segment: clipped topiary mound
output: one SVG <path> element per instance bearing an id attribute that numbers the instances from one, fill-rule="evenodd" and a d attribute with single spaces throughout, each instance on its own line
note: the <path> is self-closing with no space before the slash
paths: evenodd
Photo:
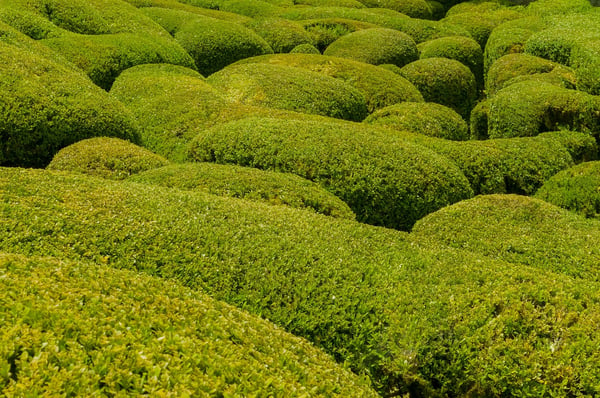
<path id="1" fill-rule="evenodd" d="M 284 332 L 270 323 L 173 282 L 82 261 L 74 262 L 51 258 L 27 257 L 0 253 L 0 296 L 3 304 L 0 308 L 0 361 L 3 365 L 3 376 L 0 380 L 0 390 L 7 396 L 72 394 L 76 396 L 103 395 L 210 395 L 215 390 L 234 397 L 255 394 L 290 396 L 304 396 L 318 390 L 320 394 L 343 397 L 353 395 L 376 396 L 361 379 L 334 363 L 331 359 L 304 340 Z"/>
<path id="2" fill-rule="evenodd" d="M 299 5 L 308 5 L 314 7 L 337 7 L 360 8 L 365 8 L 365 5 L 357 0 L 294 0 L 294 4 Z"/>
<path id="3" fill-rule="evenodd" d="M 359 0 L 360 2 L 368 7 L 379 7 L 393 10 L 409 16 L 413 18 L 426 19 L 432 19 L 432 10 L 429 4 L 424 0 Z"/>
<path id="4" fill-rule="evenodd" d="M 232 65 L 210 76 L 207 81 L 215 87 L 224 92 L 227 98 L 235 103 L 276 108 L 356 121 L 362 121 L 367 115 L 367 107 L 365 99 L 361 92 L 342 81 L 318 73 L 295 67 L 262 63 L 247 63 Z"/>
<path id="5" fill-rule="evenodd" d="M 196 160 L 236 164 L 270 170 L 289 172 L 319 183 L 347 203 L 356 214 L 358 221 L 400 229 L 409 229 L 414 222 L 426 214 L 446 205 L 471 196 L 472 192 L 466 179 L 454 164 L 422 147 L 360 125 L 322 120 L 287 120 L 264 118 L 250 118 L 218 126 L 198 136 L 191 146 L 191 157 Z"/>
<path id="6" fill-rule="evenodd" d="M 325 55 L 346 58 L 375 65 L 384 64 L 394 64 L 401 67 L 418 59 L 418 52 L 416 44 L 412 38 L 406 34 L 393 29 L 379 28 L 362 30 L 345 35 L 338 39 L 327 47 L 323 54 Z"/>
<path id="7" fill-rule="evenodd" d="M 164 166 L 169 163 L 166 159 L 134 144 L 117 138 L 97 137 L 83 140 L 62 149 L 57 153 L 47 167 L 51 170 L 58 170 L 82 173 L 104 178 L 119 180 L 144 171 Z"/>
<path id="8" fill-rule="evenodd" d="M 479 44 L 473 39 L 462 36 L 448 36 L 420 43 L 418 47 L 420 55 L 420 59 L 435 58 L 445 58 L 457 60 L 469 68 L 474 75 L 480 86 L 483 84 L 483 51 Z"/>
<path id="9" fill-rule="evenodd" d="M 558 206 L 580 214 L 586 217 L 598 218 L 600 215 L 600 162 L 596 161 L 592 161 L 579 164 L 557 174 L 548 180 L 536 193 L 536 197 Z"/>
<path id="10" fill-rule="evenodd" d="M 219 5 L 219 9 L 224 11 L 238 14 L 254 18 L 257 18 L 273 16 L 281 12 L 281 8 L 275 5 L 270 2 L 258 0 L 221 0 Z"/>
<path id="11" fill-rule="evenodd" d="M 203 191 L 215 195 L 232 197 L 263 202 L 275 205 L 284 205 L 297 208 L 308 209 L 324 215 L 350 219 L 354 219 L 355 215 L 343 201 L 314 183 L 292 174 L 274 172 L 245 167 L 207 163 L 167 165 L 130 177 L 131 181 L 164 186 L 172 188 Z"/>
<path id="12" fill-rule="evenodd" d="M 475 77 L 469 68 L 458 61 L 445 58 L 430 58 L 418 60 L 405 66 L 401 69 L 401 74 L 409 81 L 416 86 L 427 102 L 434 102 L 452 108 L 466 120 L 468 120 L 470 112 L 476 101 L 477 97 L 477 85 Z"/>
<path id="13" fill-rule="evenodd" d="M 380 109 L 372 114 L 364 120 L 365 123 L 402 131 L 409 131 L 415 133 L 452 140 L 464 140 L 469 139 L 468 126 L 461 116 L 451 109 L 439 104 L 433 103 L 421 103 L 405 102 Z"/>
<path id="14" fill-rule="evenodd" d="M 311 38 L 302 25 L 296 22 L 278 18 L 266 18 L 253 19 L 253 21 L 245 25 L 254 31 L 259 35 L 268 43 L 275 53 L 288 53 L 296 47 L 302 45 L 312 45 Z"/>
<path id="15" fill-rule="evenodd" d="M 350 33 L 364 29 L 378 28 L 378 25 L 363 22 L 340 18 L 322 18 L 297 21 L 302 24 L 315 46 L 322 52 L 332 43 L 341 37 Z"/>
<path id="16" fill-rule="evenodd" d="M 11 61 L 0 63 L 0 164 L 14 166 L 45 167 L 58 150 L 81 139 L 97 136 L 113 136 L 135 141 L 139 140 L 138 130 L 130 114 L 124 106 L 92 83 L 85 75 L 68 64 L 39 55 L 38 45 L 30 39 L 0 22 L 0 58 Z"/>
<path id="17" fill-rule="evenodd" d="M 278 54 L 250 58 L 239 62 L 242 63 L 262 63 L 300 68 L 319 73 L 342 81 L 359 90 L 365 97 L 369 114 L 380 108 L 406 101 L 415 102 L 423 102 L 423 97 L 414 85 L 404 78 L 390 71 L 376 66 L 342 58 L 308 54 Z"/>
<path id="18" fill-rule="evenodd" d="M 294 54 L 298 53 L 299 54 L 315 54 L 319 55 L 321 54 L 319 50 L 314 46 L 311 44 L 300 44 L 293 48 L 290 52 L 290 53 Z"/>

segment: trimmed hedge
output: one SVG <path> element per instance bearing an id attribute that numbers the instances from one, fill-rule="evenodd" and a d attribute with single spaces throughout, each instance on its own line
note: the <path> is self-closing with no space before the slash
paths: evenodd
<path id="1" fill-rule="evenodd" d="M 230 105 L 220 92 L 204 81 L 203 77 L 193 70 L 169 65 L 142 65 L 127 70 L 121 74 L 112 87 L 111 93 L 131 110 L 140 126 L 141 142 L 143 146 L 173 161 L 184 161 L 187 157 L 187 145 L 197 134 L 203 123 L 218 119 L 219 114 Z"/>
<path id="2" fill-rule="evenodd" d="M 155 7 L 168 9 L 185 11 L 190 13 L 239 24 L 245 24 L 252 20 L 252 18 L 238 14 L 218 10 L 220 0 L 213 2 L 210 0 L 154 0 L 124 0 L 143 10 L 143 9 L 149 7 Z"/>
<path id="3" fill-rule="evenodd" d="M 321 19 L 314 19 L 298 21 L 298 23 L 302 24 L 305 30 L 309 35 L 314 45 L 318 48 L 320 52 L 324 51 L 328 46 L 339 38 L 350 33 L 364 29 L 378 28 L 378 25 L 363 22 L 340 18 L 323 18 Z"/>
<path id="4" fill-rule="evenodd" d="M 119 180 L 124 179 L 133 174 L 160 167 L 165 166 L 169 163 L 166 159 L 134 144 L 117 138 L 98 137 L 83 140 L 62 149 L 57 153 L 47 167 L 48 169 L 82 173 L 104 178 Z"/>
<path id="5" fill-rule="evenodd" d="M 406 34 L 392 29 L 382 28 L 376 28 L 357 31 L 343 36 L 338 39 L 327 47 L 323 54 L 329 56 L 333 56 L 351 59 L 358 61 L 375 65 L 384 64 L 394 64 L 401 67 L 418 59 L 418 52 L 416 44 L 412 38 Z"/>
<path id="6" fill-rule="evenodd" d="M 194 160 L 227 163 L 293 173 L 318 183 L 346 202 L 355 213 L 359 221 L 406 230 L 419 218 L 446 205 L 471 196 L 472 192 L 467 180 L 454 164 L 420 146 L 361 125 L 323 120 L 289 120 L 266 118 L 250 118 L 217 126 L 199 135 L 191 144 L 190 155 Z"/>
<path id="7" fill-rule="evenodd" d="M 369 64 L 342 58 L 308 54 L 278 54 L 250 58 L 239 62 L 242 63 L 254 63 L 279 65 L 305 69 L 314 72 L 337 79 L 355 88 L 361 92 L 366 100 L 368 112 L 371 113 L 378 109 L 404 101 L 417 102 L 423 102 L 423 97 L 416 87 L 406 79 L 390 71 Z"/>
<path id="8" fill-rule="evenodd" d="M 294 0 L 294 4 L 299 5 L 306 5 L 314 7 L 328 7 L 332 6 L 337 7 L 360 8 L 365 8 L 365 5 L 357 0 Z"/>
<path id="9" fill-rule="evenodd" d="M 364 381 L 337 365 L 327 356 L 302 339 L 290 335 L 270 323 L 173 282 L 82 261 L 74 262 L 51 258 L 27 257 L 0 253 L 0 319 L 0 391 L 7 396 L 94 396 L 149 395 L 206 396 L 210 395 L 243 396 L 254 394 L 273 396 L 304 396 L 311 394 L 330 396 L 377 396 Z"/>
<path id="10" fill-rule="evenodd" d="M 319 55 L 321 54 L 319 50 L 316 47 L 311 44 L 301 44 L 296 46 L 289 52 L 293 54 L 297 53 L 302 54 L 314 54 Z"/>
<path id="11" fill-rule="evenodd" d="M 586 217 L 591 217 L 598 218 L 600 215 L 600 162 L 596 161 L 582 163 L 559 173 L 558 173 L 546 182 L 536 193 L 536 197 L 558 206 L 580 214 Z"/>
<path id="12" fill-rule="evenodd" d="M 441 247 L 426 248 L 410 235 L 297 210 L 156 187 L 32 170 L 5 169 L 0 184 L 0 195 L 5 211 L 0 212 L 0 249 L 28 254 L 39 253 L 138 270 L 175 279 L 269 319 L 323 347 L 338 360 L 369 376 L 381 395 L 450 396 L 535 396 L 598 395 L 600 302 L 599 284 L 523 265 L 516 265 Z M 234 351 L 251 361 L 239 340 L 253 335 L 249 323 L 244 320 L 246 332 L 228 339 L 239 346 Z M 576 245 L 576 234 L 557 234 L 553 223 L 552 236 L 564 238 L 564 244 Z M 161 306 L 161 297 L 170 297 L 169 288 L 151 298 Z M 578 258 L 565 259 L 564 268 L 573 267 Z M 132 328 L 144 331 L 156 341 L 151 327 Z M 99 303 L 91 297 L 81 312 Z M 65 275 L 51 266 L 53 278 Z M 187 296 L 173 285 L 174 296 Z M 104 284 L 107 278 L 89 278 L 96 283 Z M 193 316 L 181 318 L 188 328 Z M 597 230 L 588 228 L 586 233 L 598 237 Z M 148 279 L 136 276 L 133 286 Z M 458 228 L 471 224 L 469 219 L 464 224 L 450 223 Z M 84 276 L 93 269 L 86 265 L 82 270 Z M 229 362 L 218 360 L 217 366 L 229 366 Z M 99 289 L 105 295 L 118 289 Z M 141 292 L 160 290 L 143 286 Z M 156 322 L 163 315 L 148 315 Z M 18 311 L 20 317 L 35 315 Z M 213 322 L 200 322 L 205 329 Z M 356 389 L 346 395 L 361 395 Z M 319 371 L 315 379 L 325 379 Z M 154 308 L 151 303 L 140 310 Z M 113 318 L 103 316 L 100 323 Z M 270 348 L 281 350 L 274 342 Z M 2 278 L 4 284 L 14 278 Z"/>
<path id="13" fill-rule="evenodd" d="M 8 61 L 0 63 L 0 165 L 35 167 L 45 167 L 56 152 L 67 145 L 82 139 L 97 136 L 113 136 L 135 141 L 139 140 L 138 130 L 131 115 L 124 106 L 92 83 L 89 78 L 69 64 L 60 62 L 58 58 L 44 58 L 44 50 L 38 52 L 37 43 L 0 22 L 0 58 Z"/>
<path id="14" fill-rule="evenodd" d="M 276 15 L 282 11 L 281 7 L 275 5 L 265 1 L 257 0 L 222 0 L 219 5 L 219 9 L 225 11 L 247 16 L 252 18 L 269 17 Z"/>
<path id="15" fill-rule="evenodd" d="M 376 8 L 380 7 L 393 10 L 401 13 L 413 18 L 424 19 L 432 19 L 433 16 L 431 6 L 424 0 L 358 0 L 367 7 Z"/>
<path id="16" fill-rule="evenodd" d="M 203 191 L 215 195 L 232 197 L 264 202 L 275 205 L 281 205 L 312 210 L 317 213 L 341 218 L 354 219 L 355 215 L 343 201 L 314 183 L 292 174 L 272 172 L 245 167 L 207 163 L 190 163 L 171 165 L 147 171 L 131 177 L 130 181 L 181 189 Z"/>
<path id="17" fill-rule="evenodd" d="M 469 138 L 468 127 L 467 123 L 453 110 L 442 105 L 434 103 L 421 103 L 405 102 L 378 110 L 365 119 L 364 123 L 393 129 L 403 131 L 409 131 L 415 133 L 452 140 L 465 140 Z"/>
<path id="18" fill-rule="evenodd" d="M 415 61 L 405 66 L 401 70 L 401 75 L 416 86 L 427 102 L 434 102 L 452 108 L 464 118 L 468 121 L 470 112 L 476 101 L 478 96 L 477 85 L 475 77 L 469 68 L 458 61 L 445 58 L 428 58 Z"/>
<path id="19" fill-rule="evenodd" d="M 271 17 L 255 19 L 245 25 L 254 31 L 266 41 L 273 50 L 274 53 L 287 53 L 299 45 L 312 45 L 312 39 L 300 23 L 284 19 Z"/>
<path id="20" fill-rule="evenodd" d="M 367 115 L 367 106 L 365 98 L 359 90 L 338 79 L 304 69 L 280 65 L 261 63 L 247 63 L 232 65 L 210 76 L 207 81 L 212 85 L 225 93 L 226 97 L 234 103 L 269 107 L 356 121 L 362 121 Z"/>

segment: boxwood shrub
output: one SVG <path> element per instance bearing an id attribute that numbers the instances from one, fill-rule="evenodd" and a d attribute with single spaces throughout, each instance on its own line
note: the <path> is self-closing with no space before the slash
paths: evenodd
<path id="1" fill-rule="evenodd" d="M 419 240 L 416 236 L 292 209 L 163 188 L 34 170 L 4 169 L 1 178 L 0 249 L 27 255 L 44 254 L 86 263 L 73 277 L 94 272 L 88 261 L 103 265 L 98 269 L 108 275 L 111 267 L 134 269 L 175 280 L 269 319 L 293 333 L 304 336 L 356 371 L 369 376 L 381 395 L 452 396 L 489 396 L 598 395 L 600 296 L 597 283 L 583 278 L 576 279 L 544 269 L 543 261 L 554 261 L 545 253 L 534 265 L 513 264 Z M 117 276 L 120 290 L 104 284 L 113 277 L 87 277 L 77 292 L 97 286 L 81 308 L 82 295 L 74 295 L 74 305 L 58 306 L 50 299 L 51 310 L 89 311 L 110 295 L 132 294 L 132 288 L 146 281 L 132 301 L 109 300 L 110 308 L 127 308 L 127 319 L 137 319 L 148 310 L 160 307 L 160 311 L 143 317 L 153 321 L 127 330 L 125 324 L 119 326 L 122 335 L 113 335 L 126 346 L 130 334 L 147 332 L 148 340 L 134 335 L 132 355 L 140 352 L 136 345 L 149 340 L 159 348 L 182 335 L 175 332 L 161 340 L 163 315 L 173 316 L 171 328 L 191 328 L 191 335 L 198 336 L 196 323 L 209 333 L 226 320 L 198 316 L 172 305 L 198 296 L 171 283 L 166 284 L 140 276 L 130 277 Z M 246 339 L 258 334 L 273 337 L 240 314 L 245 329 L 229 328 L 227 334 L 212 335 L 232 349 L 234 358 L 245 358 L 256 371 L 269 371 L 253 362 L 269 363 L 269 369 L 286 365 L 262 357 L 259 352 L 278 353 L 284 348 L 274 340 L 263 349 L 255 339 L 253 355 L 244 350 Z M 566 224 L 547 217 L 555 213 L 538 213 L 543 224 L 552 227 L 554 242 L 563 238 L 562 246 L 583 248 L 562 261 L 564 269 L 575 269 L 579 260 L 593 260 L 598 230 L 585 221 L 585 239 Z M 81 339 L 69 352 L 79 352 L 81 345 L 106 352 L 111 336 L 97 334 L 121 312 L 113 317 L 102 315 L 93 328 L 98 340 Z M 23 339 L 23 324 L 40 313 L 18 310 L 9 316 L 26 320 L 8 334 L 8 345 L 0 344 L 0 351 Z M 459 235 L 475 219 L 483 220 L 482 233 L 497 225 L 490 219 L 469 214 L 463 223 L 452 217 L 446 225 L 455 227 Z M 50 283 L 51 289 L 36 290 L 29 301 L 57 292 L 66 300 L 64 285 Z M 69 273 L 53 264 L 39 279 L 68 277 Z M 362 394 L 351 380 L 338 379 L 354 391 L 339 390 L 351 397 Z M 208 354 L 206 358 L 220 368 L 234 364 Z M 320 372 L 308 372 L 306 380 L 329 380 Z M 497 233 L 491 238 L 510 238 L 518 243 L 519 233 L 513 230 L 509 236 Z M 234 382 L 247 373 L 242 371 L 228 374 Z M 313 357 L 306 348 L 303 353 L 287 348 L 308 360 Z M 177 358 L 199 350 L 196 343 L 193 349 L 179 352 Z M 189 302 L 189 312 L 203 308 L 197 303 Z M 4 287 L 17 278 L 0 278 Z M 578 247 L 580 236 L 592 245 Z M 234 316 L 239 313 L 225 306 L 224 313 Z M 55 340 L 50 340 L 46 353 L 54 350 Z M 42 317 L 45 322 L 69 317 Z M 193 373 L 196 365 L 183 368 Z M 172 362 L 168 370 L 180 369 Z M 14 276 L 16 267 L 7 267 Z M 537 229 L 527 236 L 537 237 Z"/>
<path id="2" fill-rule="evenodd" d="M 409 16 L 413 18 L 426 19 L 432 19 L 433 16 L 431 6 L 424 0 L 359 0 L 360 2 L 368 7 L 375 8 L 379 7 L 393 10 Z"/>
<path id="3" fill-rule="evenodd" d="M 200 134 L 191 145 L 191 157 L 196 160 L 228 163 L 293 173 L 318 183 L 345 201 L 356 214 L 358 221 L 400 229 L 409 229 L 414 222 L 426 214 L 446 205 L 471 196 L 472 192 L 467 180 L 453 163 L 425 148 L 362 125 L 324 120 L 289 120 L 266 118 L 249 118 L 214 127 Z"/>
<path id="4" fill-rule="evenodd" d="M 289 52 L 293 54 L 297 53 L 304 54 L 315 54 L 320 55 L 321 53 L 320 52 L 314 45 L 306 43 L 307 44 L 300 44 L 296 46 L 290 51 Z"/>
<path id="5" fill-rule="evenodd" d="M 221 10 L 234 13 L 239 14 L 253 18 L 268 17 L 276 15 L 281 12 L 281 7 L 278 6 L 266 1 L 256 0 L 222 0 L 219 5 L 219 10 Z"/>
<path id="6" fill-rule="evenodd" d="M 432 103 L 424 103 L 404 102 L 378 110 L 365 119 L 364 122 L 376 126 L 380 126 L 402 131 L 407 131 L 452 140 L 465 140 L 469 138 L 468 127 L 467 123 L 453 110 L 440 104 Z"/>
<path id="7" fill-rule="evenodd" d="M 357 0 L 294 0 L 294 4 L 299 5 L 305 5 L 315 7 L 328 7 L 333 6 L 337 7 L 360 8 L 365 8 L 366 6 Z"/>
<path id="8" fill-rule="evenodd" d="M 300 23 L 280 18 L 269 17 L 257 18 L 246 24 L 246 26 L 254 31 L 268 43 L 275 53 L 287 53 L 299 45 L 312 45 L 313 41 L 308 33 Z"/>
<path id="9" fill-rule="evenodd" d="M 349 33 L 364 29 L 378 28 L 378 25 L 348 19 L 338 18 L 323 18 L 319 19 L 313 19 L 297 21 L 302 25 L 314 44 L 322 53 L 328 46 L 339 38 Z"/>
<path id="10" fill-rule="evenodd" d="M 169 163 L 166 159 L 132 143 L 117 138 L 101 137 L 96 137 L 77 142 L 62 149 L 57 153 L 47 167 L 48 169 L 82 173 L 105 178 L 120 180 L 144 171 L 165 166 Z"/>
<path id="11" fill-rule="evenodd" d="M 338 39 L 327 47 L 323 54 L 330 56 L 334 56 L 351 59 L 362 62 L 376 65 L 383 64 L 394 64 L 401 67 L 418 59 L 418 52 L 416 44 L 412 38 L 406 34 L 393 29 L 383 28 L 370 29 L 360 30 L 343 36 Z"/>
<path id="12" fill-rule="evenodd" d="M 0 253 L 0 296 L 3 304 L 0 308 L 0 390 L 6 396 L 49 395 L 63 396 L 126 395 L 200 395 L 247 396 L 253 394 L 276 396 L 304 396 L 311 394 L 330 396 L 376 396 L 367 383 L 335 363 L 326 355 L 304 340 L 290 335 L 270 323 L 176 283 L 84 261 L 69 261 L 53 258 L 29 257 Z"/>

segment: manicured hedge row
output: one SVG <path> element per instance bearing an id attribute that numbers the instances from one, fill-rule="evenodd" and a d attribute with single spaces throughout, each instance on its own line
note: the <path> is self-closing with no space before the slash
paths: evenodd
<path id="1" fill-rule="evenodd" d="M 319 18 L 296 21 L 301 24 L 309 35 L 315 46 L 322 52 L 332 43 L 344 35 L 361 30 L 366 29 L 380 28 L 380 26 L 374 24 L 341 18 Z"/>
<path id="2" fill-rule="evenodd" d="M 368 7 L 375 8 L 379 7 L 393 10 L 409 16 L 409 17 L 423 19 L 429 19 L 433 18 L 431 6 L 424 0 L 360 0 L 361 3 Z"/>
<path id="3" fill-rule="evenodd" d="M 355 215 L 343 201 L 314 183 L 292 174 L 274 172 L 245 167 L 207 163 L 175 164 L 153 169 L 130 177 L 129 181 L 138 182 L 180 189 L 203 191 L 215 195 L 240 198 L 273 204 L 313 210 L 318 213 L 341 218 L 354 219 Z"/>
<path id="4" fill-rule="evenodd" d="M 82 261 L 75 262 L 52 258 L 28 257 L 0 253 L 0 320 L 0 393 L 7 396 L 55 395 L 60 396 L 100 396 L 141 395 L 206 396 L 210 395 L 245 396 L 256 394 L 268 396 L 304 396 L 311 394 L 330 396 L 376 396 L 375 392 L 369 390 L 366 383 L 334 363 L 331 359 L 302 339 L 289 335 L 270 323 L 173 282 Z"/>
<path id="5" fill-rule="evenodd" d="M 190 156 L 195 160 L 234 164 L 293 173 L 318 183 L 345 201 L 356 214 L 359 221 L 401 229 L 409 229 L 415 221 L 428 213 L 472 195 L 468 182 L 455 165 L 423 147 L 361 125 L 323 120 L 290 120 L 267 118 L 249 118 L 217 126 L 199 135 L 191 144 Z"/>
<path id="6" fill-rule="evenodd" d="M 597 383 L 600 366 L 598 325 L 600 321 L 599 284 L 520 264 L 514 265 L 461 251 L 435 247 L 430 250 L 406 234 L 286 208 L 148 186 L 32 170 L 4 169 L 0 189 L 4 211 L 0 212 L 0 249 L 29 254 L 42 253 L 80 261 L 86 259 L 120 268 L 132 268 L 178 280 L 269 319 L 299 335 L 305 336 L 357 371 L 366 372 L 382 395 L 451 396 L 540 396 L 597 395 L 600 391 Z M 552 236 L 564 238 L 563 245 L 576 246 L 578 237 L 569 230 L 559 236 L 553 223 Z M 250 328 L 245 320 L 246 332 L 233 338 L 238 356 Z M 171 290 L 178 296 L 175 286 L 151 297 L 159 306 Z M 137 304 L 143 310 L 154 309 L 150 301 L 133 299 Z M 575 267 L 578 257 L 564 258 L 564 268 Z M 587 235 L 599 236 L 596 226 L 586 228 Z M 469 225 L 473 215 L 464 223 L 450 223 L 459 229 Z M 143 286 L 139 294 L 160 290 Z M 61 276 L 54 265 L 50 270 L 52 277 Z M 187 316 L 175 325 L 191 325 Z M 136 276 L 133 286 L 148 279 Z M 89 278 L 99 285 L 106 278 Z M 156 318 L 164 317 L 165 302 Z M 117 289 L 98 289 L 105 295 Z M 152 328 L 142 327 L 154 339 Z M 218 366 L 228 366 L 227 361 L 217 361 Z M 81 272 L 92 272 L 87 264 Z M 99 304 L 90 297 L 89 306 Z M 127 286 L 129 279 L 118 279 Z M 487 220 L 486 229 L 494 225 Z"/>
<path id="7" fill-rule="evenodd" d="M 294 21 L 273 17 L 256 18 L 245 25 L 253 30 L 266 41 L 275 53 L 287 53 L 299 45 L 312 45 L 313 42 L 309 34 L 302 25 Z"/>

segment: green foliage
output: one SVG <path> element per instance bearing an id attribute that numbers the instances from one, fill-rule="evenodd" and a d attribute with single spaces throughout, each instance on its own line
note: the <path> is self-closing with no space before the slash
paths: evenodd
<path id="1" fill-rule="evenodd" d="M 134 144 L 117 138 L 97 137 L 83 140 L 62 149 L 57 153 L 47 167 L 48 169 L 82 173 L 104 178 L 119 180 L 124 179 L 133 174 L 167 165 L 168 161 L 164 158 Z"/>
<path id="2" fill-rule="evenodd" d="M 268 107 L 301 112 L 357 121 L 363 120 L 367 115 L 367 107 L 365 99 L 361 92 L 344 82 L 321 74 L 303 69 L 280 65 L 261 63 L 246 63 L 232 65 L 210 76 L 207 81 L 225 93 L 226 97 L 234 103 Z"/>
<path id="3" fill-rule="evenodd" d="M 515 265 L 460 251 L 416 242 L 415 236 L 297 210 L 150 186 L 32 170 L 3 169 L 0 184 L 0 249 L 27 254 L 42 253 L 86 263 L 72 277 L 85 277 L 96 270 L 87 261 L 106 263 L 112 267 L 134 269 L 174 279 L 276 322 L 287 330 L 306 337 L 354 369 L 369 376 L 382 395 L 453 396 L 557 396 L 598 395 L 600 296 L 597 283 L 519 264 Z M 198 350 L 198 329 L 216 333 L 206 339 L 231 348 L 231 357 L 250 362 L 249 371 L 276 372 L 279 367 L 298 369 L 295 361 L 270 362 L 284 353 L 308 360 L 314 356 L 299 343 L 284 347 L 249 317 L 240 314 L 242 329 L 230 326 L 227 333 L 217 334 L 218 326 L 240 313 L 222 305 L 225 320 L 218 312 L 213 318 L 194 314 L 203 307 L 195 301 L 184 307 L 182 300 L 205 299 L 176 285 L 120 272 L 114 277 L 103 277 L 113 272 L 103 265 L 101 275 L 85 278 L 76 293 L 97 286 L 81 308 L 81 294 L 74 295 L 74 305 L 58 306 L 53 299 L 46 306 L 53 311 L 72 310 L 85 314 L 113 294 L 124 299 L 107 302 L 116 310 L 93 321 L 94 333 L 122 318 L 121 307 L 134 325 L 120 325 L 123 335 L 113 334 L 125 348 L 130 341 L 136 354 L 138 345 L 150 340 L 160 351 L 169 340 L 182 338 L 179 330 L 190 328 L 191 343 L 181 348 L 165 372 L 183 368 L 188 372 L 213 367 L 177 366 L 179 358 L 201 355 L 219 370 L 239 362 L 214 356 L 221 350 Z M 78 353 L 84 343 L 108 353 L 111 341 L 107 333 L 96 346 L 85 338 L 60 353 Z M 50 289 L 38 289 L 30 296 L 33 301 L 56 294 L 67 300 L 64 285 L 49 283 Z M 562 247 L 575 247 L 579 234 L 558 234 L 554 220 L 541 217 L 546 226 L 552 224 L 552 236 L 563 239 Z M 361 396 L 355 381 L 340 378 L 340 395 Z M 65 278 L 68 273 L 53 265 L 37 279 Z M 40 313 L 23 311 L 23 303 L 8 316 L 28 321 Z M 164 329 L 159 322 L 167 315 L 173 335 L 157 342 Z M 8 347 L 25 337 L 21 328 L 8 333 Z M 245 342 L 252 337 L 270 336 L 263 349 L 255 339 L 248 353 Z M 321 371 L 307 371 L 305 380 L 331 380 Z M 597 228 L 585 223 L 586 239 L 598 239 Z M 473 214 L 461 224 L 454 220 L 448 223 L 460 230 L 470 225 Z M 562 258 L 564 268 L 575 268 L 578 258 Z M 247 373 L 241 369 L 230 375 L 233 384 Z M 43 316 L 44 321 L 73 319 L 62 315 L 52 318 Z M 130 301 L 123 298 L 144 282 Z M 17 277 L 0 278 L 5 287 Z M 153 322 L 133 323 L 140 316 Z M 333 393 L 316 391 L 309 394 L 328 395 Z M 495 224 L 486 220 L 484 231 Z M 23 284 L 24 291 L 37 282 Z M 599 247 L 595 242 L 584 251 Z M 104 285 L 115 279 L 119 285 Z M 52 353 L 54 340 L 46 348 Z M 197 383 L 197 376 L 185 379 Z"/>
<path id="4" fill-rule="evenodd" d="M 379 7 L 393 10 L 401 13 L 413 18 L 426 19 L 432 19 L 432 10 L 427 1 L 423 0 L 359 0 L 360 2 L 368 7 Z"/>
<path id="5" fill-rule="evenodd" d="M 191 146 L 191 157 L 196 160 L 236 164 L 264 169 L 293 173 L 318 183 L 345 201 L 356 214 L 359 221 L 401 229 L 409 229 L 414 222 L 426 214 L 446 205 L 471 196 L 472 192 L 465 178 L 455 165 L 423 147 L 361 125 L 323 120 L 289 120 L 262 118 L 251 118 L 218 126 L 200 134 Z"/>
<path id="6" fill-rule="evenodd" d="M 415 133 L 452 140 L 465 140 L 469 138 L 468 127 L 465 121 L 453 110 L 442 105 L 434 103 L 424 103 L 404 102 L 399 104 L 394 105 L 378 110 L 366 118 L 364 122 L 372 125 L 390 128 L 401 131 L 409 131 Z"/>
<path id="7" fill-rule="evenodd" d="M 202 191 L 215 195 L 232 197 L 264 202 L 275 205 L 281 205 L 312 210 L 318 213 L 341 218 L 354 219 L 355 215 L 345 203 L 313 182 L 307 180 L 292 174 L 274 172 L 245 167 L 207 163 L 176 164 L 147 171 L 131 177 L 130 181 L 181 189 Z"/>
<path id="8" fill-rule="evenodd" d="M 13 166 L 44 167 L 58 150 L 81 139 L 97 136 L 115 136 L 135 141 L 139 139 L 137 127 L 125 107 L 91 82 L 85 75 L 57 57 L 45 58 L 42 50 L 38 56 L 38 45 L 27 37 L 0 22 L 0 58 L 8 61 L 0 63 L 0 164 Z"/>
<path id="9" fill-rule="evenodd" d="M 255 394 L 273 396 L 304 396 L 311 394 L 330 396 L 377 396 L 358 377 L 343 369 L 324 354 L 302 339 L 289 335 L 268 322 L 173 282 L 86 262 L 2 254 L 0 258 L 0 295 L 2 302 L 0 310 L 0 391 L 7 396 L 87 396 L 104 395 L 207 396 L 220 394 L 231 397 L 240 397 Z"/>
<path id="10" fill-rule="evenodd" d="M 341 37 L 327 47 L 323 54 L 325 55 L 346 58 L 375 65 L 384 64 L 394 64 L 401 67 L 418 59 L 418 52 L 416 44 L 412 38 L 406 34 L 393 29 L 381 28 L 374 28 L 353 32 Z"/>
<path id="11" fill-rule="evenodd" d="M 190 0 L 192 1 L 178 0 L 125 0 L 128 2 L 139 8 L 155 7 L 176 10 L 185 11 L 190 13 L 235 23 L 240 24 L 248 23 L 252 18 L 238 14 L 218 10 L 220 0 L 216 0 L 213 4 L 212 0 Z"/>
<path id="12" fill-rule="evenodd" d="M 296 46 L 290 51 L 290 53 L 295 54 L 297 53 L 302 54 L 314 54 L 319 55 L 321 54 L 319 50 L 314 46 L 311 44 L 300 44 Z"/>
<path id="13" fill-rule="evenodd" d="M 357 0 L 294 0 L 294 4 L 299 5 L 306 5 L 316 7 L 337 7 L 360 8 L 365 8 L 365 5 Z"/>
<path id="14" fill-rule="evenodd" d="M 416 86 L 423 96 L 425 101 L 438 103 L 454 109 L 458 113 L 467 121 L 471 110 L 477 99 L 477 85 L 475 77 L 469 68 L 458 61 L 445 58 L 428 58 L 415 61 L 405 66 L 401 70 L 402 76 Z"/>
<path id="15" fill-rule="evenodd" d="M 328 46 L 339 38 L 349 33 L 364 29 L 378 28 L 378 26 L 373 24 L 341 18 L 323 18 L 321 19 L 314 19 L 299 21 L 303 26 L 305 30 L 310 36 L 312 41 L 321 52 L 325 50 Z"/>
<path id="16" fill-rule="evenodd" d="M 248 27 L 254 31 L 266 41 L 275 53 L 285 53 L 289 52 L 296 47 L 303 44 L 312 45 L 312 39 L 300 23 L 279 18 L 271 18 L 267 17 L 255 19 L 246 25 Z"/>
<path id="17" fill-rule="evenodd" d="M 544 200 L 555 205 L 578 213 L 586 217 L 591 217 L 598 218 L 600 214 L 600 162 L 596 161 L 585 162 L 563 171 L 557 174 L 547 181 L 537 192 L 535 196 L 540 199 Z"/>
<path id="18" fill-rule="evenodd" d="M 140 65 L 123 72 L 115 82 L 110 93 L 128 107 L 134 115 L 139 125 L 142 145 L 156 153 L 174 161 L 184 161 L 187 156 L 187 144 L 197 133 L 202 124 L 210 120 L 216 120 L 223 109 L 229 108 L 229 102 L 213 87 L 204 81 L 204 78 L 195 71 L 181 67 L 166 65 Z"/>
<path id="19" fill-rule="evenodd" d="M 224 0 L 220 2 L 219 9 L 225 11 L 243 15 L 254 18 L 261 17 L 267 17 L 276 15 L 281 12 L 281 8 L 268 2 L 259 0 Z"/>

